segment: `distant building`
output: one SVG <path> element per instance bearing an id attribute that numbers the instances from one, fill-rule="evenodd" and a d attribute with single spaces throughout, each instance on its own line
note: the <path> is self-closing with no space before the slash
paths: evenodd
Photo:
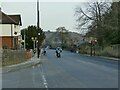
<path id="1" fill-rule="evenodd" d="M 17 49 L 19 47 L 21 39 L 20 36 L 21 38 L 20 31 L 20 27 L 22 24 L 21 20 L 21 16 L 19 15 L 8 15 L 3 12 L 0 10 L 0 48 L 4 48 Z"/>

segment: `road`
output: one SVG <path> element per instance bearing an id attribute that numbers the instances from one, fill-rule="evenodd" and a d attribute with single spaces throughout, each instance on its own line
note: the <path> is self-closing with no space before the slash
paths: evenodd
<path id="1" fill-rule="evenodd" d="M 41 58 L 41 62 L 43 63 L 34 66 L 18 70 L 19 71 L 10 72 L 2 75 L 2 87 L 5 88 L 118 88 L 118 62 L 116 61 L 105 59 L 106 58 L 87 56 L 78 54 L 65 51 L 62 52 L 62 56 L 61 58 L 57 58 L 55 55 L 55 51 L 53 50 L 48 50 L 46 56 L 42 56 Z"/>

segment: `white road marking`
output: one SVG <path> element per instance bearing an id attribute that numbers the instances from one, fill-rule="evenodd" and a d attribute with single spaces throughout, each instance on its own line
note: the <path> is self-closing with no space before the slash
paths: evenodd
<path id="1" fill-rule="evenodd" d="M 41 64 L 41 75 L 43 80 L 43 84 L 46 89 L 47 87 L 47 90 L 48 90 L 48 86 L 47 81 L 43 72 L 43 69 Z"/>
<path id="2" fill-rule="evenodd" d="M 36 72 L 32 71 L 32 79 L 34 87 L 35 89 L 35 73 Z"/>
<path id="3" fill-rule="evenodd" d="M 46 84 L 45 87 L 46 88 L 48 88 Z"/>
<path id="4" fill-rule="evenodd" d="M 32 66 L 33 70 L 35 67 L 36 66 Z"/>
<path id="5" fill-rule="evenodd" d="M 36 66 L 40 67 L 40 63 L 39 65 Z"/>
<path id="6" fill-rule="evenodd" d="M 46 89 L 47 88 L 48 88 L 47 80 L 46 79 L 43 73 L 42 75 L 43 83 Z"/>

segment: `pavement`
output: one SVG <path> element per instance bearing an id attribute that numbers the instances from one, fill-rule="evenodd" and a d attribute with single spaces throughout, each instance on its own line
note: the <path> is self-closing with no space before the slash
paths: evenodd
<path id="1" fill-rule="evenodd" d="M 120 58 L 115 58 L 111 57 L 99 56 L 100 57 L 101 57 L 112 60 L 116 61 L 120 61 Z"/>
<path id="2" fill-rule="evenodd" d="M 105 56 L 92 56 L 95 57 L 99 57 L 107 59 L 116 61 L 120 61 L 120 58 L 109 57 Z M 86 54 L 81 54 L 86 56 L 90 56 L 92 55 Z"/>
<path id="3" fill-rule="evenodd" d="M 12 65 L 8 66 L 0 67 L 0 74 L 6 73 L 14 71 L 25 68 L 36 65 L 41 63 L 41 59 L 36 57 L 38 56 L 36 55 L 33 56 L 33 57 L 28 60 L 26 60 L 26 61 L 19 64 Z"/>

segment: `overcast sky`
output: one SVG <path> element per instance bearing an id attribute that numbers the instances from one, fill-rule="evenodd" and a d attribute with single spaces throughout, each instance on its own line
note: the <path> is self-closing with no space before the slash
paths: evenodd
<path id="1" fill-rule="evenodd" d="M 76 17 L 74 15 L 76 6 L 81 5 L 79 6 L 84 5 L 82 4 L 86 2 L 89 0 L 43 0 L 45 1 L 41 0 L 40 1 L 40 12 L 41 10 L 40 19 L 41 24 L 40 22 L 41 29 L 42 27 L 44 30 L 48 30 L 55 31 L 56 28 L 64 26 L 67 29 L 71 31 L 75 31 L 79 32 L 75 29 L 76 22 L 75 19 Z M 1 7 L 3 12 L 7 14 L 20 14 L 22 19 L 22 24 L 21 29 L 23 28 L 27 28 L 27 26 L 32 25 L 38 25 L 36 24 L 37 22 L 37 13 L 36 4 L 35 0 L 18 0 L 20 1 L 16 0 L 2 0 Z M 49 1 L 51 2 L 48 2 Z"/>
<path id="2" fill-rule="evenodd" d="M 71 31 L 75 31 L 75 23 L 76 25 L 74 13 L 75 13 L 74 9 L 77 7 L 75 6 L 80 4 L 80 2 L 40 2 L 40 9 L 41 13 L 40 17 L 41 16 L 40 20 L 41 20 L 40 26 L 45 30 L 51 30 L 56 31 L 54 30 L 58 27 L 62 27 L 63 26 L 67 29 Z M 21 14 L 22 22 L 21 30 L 23 28 L 25 28 L 30 25 L 37 25 L 36 22 L 37 24 L 37 20 L 36 16 L 37 18 L 36 2 L 18 2 L 14 0 L 14 2 L 3 2 L 1 3 L 2 11 L 7 14 Z"/>
<path id="3" fill-rule="evenodd" d="M 42 19 L 41 23 L 42 21 L 41 26 L 45 29 L 49 29 L 54 30 L 58 27 L 63 26 L 67 29 L 70 30 L 76 30 L 74 29 L 75 27 L 75 23 L 76 25 L 75 20 L 75 15 L 74 17 L 75 10 L 74 12 L 76 5 L 79 3 L 67 2 L 52 2 L 48 3 L 44 2 L 45 3 L 41 3 L 41 21 Z"/>

